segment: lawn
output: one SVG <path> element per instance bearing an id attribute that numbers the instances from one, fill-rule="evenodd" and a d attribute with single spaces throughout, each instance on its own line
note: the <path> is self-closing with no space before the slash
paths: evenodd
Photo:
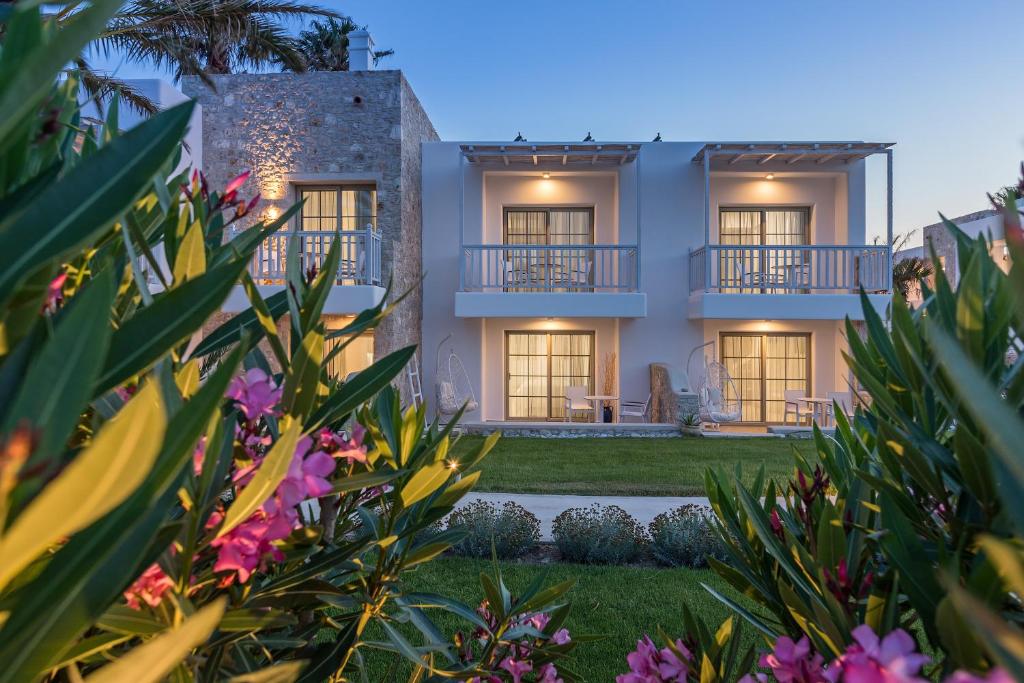
<path id="1" fill-rule="evenodd" d="M 787 479 L 792 471 L 792 451 L 795 446 L 806 455 L 812 454 L 812 442 L 773 438 L 589 438 L 565 439 L 525 438 L 502 438 L 481 464 L 483 475 L 474 490 L 519 493 L 680 496 L 704 495 L 703 481 L 705 469 L 723 467 L 732 472 L 737 464 L 741 465 L 747 478 L 752 478 L 762 463 L 770 477 Z M 479 445 L 483 437 L 467 436 L 460 440 L 455 453 Z"/>
<path id="2" fill-rule="evenodd" d="M 656 638 L 658 625 L 674 636 L 682 636 L 681 605 L 685 603 L 710 626 L 715 627 L 731 613 L 699 585 L 703 582 L 736 598 L 735 594 L 711 570 L 636 568 L 616 566 L 587 566 L 566 564 L 541 565 L 505 562 L 500 565 L 505 580 L 514 594 L 524 589 L 539 572 L 549 569 L 548 583 L 555 583 L 572 578 L 578 582 L 567 596 L 573 607 L 565 625 L 571 633 L 603 635 L 601 640 L 579 644 L 568 667 L 589 681 L 612 681 L 615 675 L 627 670 L 626 655 L 634 649 L 638 638 L 647 632 Z M 464 558 L 442 558 L 423 565 L 403 578 L 406 590 L 438 593 L 475 606 L 483 598 L 479 583 L 479 573 L 494 571 L 489 561 Z M 447 636 L 458 629 L 469 630 L 464 622 L 446 613 L 432 612 L 433 619 Z M 386 669 L 382 655 L 375 653 L 369 657 L 371 672 L 382 674 Z M 745 640 L 755 643 L 754 631 L 748 628 L 744 632 Z"/>

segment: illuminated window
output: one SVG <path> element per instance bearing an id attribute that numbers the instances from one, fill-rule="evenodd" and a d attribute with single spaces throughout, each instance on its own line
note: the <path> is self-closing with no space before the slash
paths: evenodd
<path id="1" fill-rule="evenodd" d="M 590 394 L 594 387 L 594 332 L 507 332 L 506 337 L 506 417 L 511 420 L 564 420 L 564 397 L 568 386 L 585 386 Z"/>
<path id="2" fill-rule="evenodd" d="M 810 335 L 801 333 L 794 334 L 780 333 L 722 333 L 721 338 L 722 348 L 721 361 L 733 379 L 740 397 L 742 406 L 741 419 L 746 422 L 782 422 L 784 413 L 784 391 L 796 389 L 804 391 L 806 395 L 810 395 Z"/>
<path id="3" fill-rule="evenodd" d="M 328 318 L 324 350 L 325 358 L 330 358 L 327 363 L 327 371 L 329 376 L 338 380 L 344 380 L 354 373 L 360 372 L 370 366 L 374 360 L 374 336 L 372 330 L 365 332 L 354 338 L 348 335 L 330 338 L 331 333 L 343 328 L 352 322 L 353 318 Z M 345 347 L 335 353 L 341 346 Z"/>
<path id="4" fill-rule="evenodd" d="M 299 230 L 306 232 L 331 231 L 352 231 L 365 229 L 368 225 L 376 227 L 376 192 L 374 186 L 363 185 L 357 186 L 316 187 L 302 186 L 297 189 L 298 200 L 305 200 L 299 216 Z"/>

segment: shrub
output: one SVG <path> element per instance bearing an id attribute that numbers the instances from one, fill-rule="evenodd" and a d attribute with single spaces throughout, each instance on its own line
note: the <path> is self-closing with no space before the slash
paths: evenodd
<path id="1" fill-rule="evenodd" d="M 674 567 L 684 566 L 698 568 L 707 566 L 709 557 L 724 560 L 726 556 L 723 546 L 716 535 L 709 517 L 711 511 L 701 505 L 687 504 L 666 513 L 659 514 L 649 526 L 651 552 L 656 561 L 664 565 Z"/>
<path id="2" fill-rule="evenodd" d="M 553 522 L 553 537 L 563 559 L 571 562 L 620 564 L 636 560 L 641 556 L 647 545 L 646 535 L 641 525 L 623 509 L 615 505 L 603 506 L 596 504 L 587 508 L 571 508 L 558 515 Z"/>
<path id="3" fill-rule="evenodd" d="M 448 530 L 459 529 L 467 533 L 462 540 L 454 544 L 452 550 L 457 554 L 475 557 L 492 557 L 492 547 L 498 558 L 504 559 L 520 557 L 534 548 L 540 540 L 540 523 L 537 517 L 518 504 L 508 501 L 499 507 L 489 501 L 477 500 L 457 509 L 449 516 L 447 526 Z"/>

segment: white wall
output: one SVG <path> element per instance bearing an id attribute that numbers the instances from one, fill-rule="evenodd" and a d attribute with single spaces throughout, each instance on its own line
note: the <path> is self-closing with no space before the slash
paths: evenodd
<path id="1" fill-rule="evenodd" d="M 773 180 L 766 180 L 763 173 L 752 175 L 711 175 L 711 232 L 713 241 L 718 242 L 718 218 L 719 208 L 753 206 L 811 207 L 810 244 L 842 244 L 847 242 L 847 209 L 845 176 L 830 175 L 806 176 L 778 176 Z"/>
<path id="2" fill-rule="evenodd" d="M 599 173 L 566 174 L 555 172 L 546 180 L 539 172 L 519 173 L 488 172 L 484 174 L 483 185 L 484 199 L 483 203 L 484 243 L 499 244 L 503 242 L 503 209 L 507 207 L 593 207 L 595 243 L 617 243 L 619 233 L 619 214 L 617 184 L 617 173 Z"/>

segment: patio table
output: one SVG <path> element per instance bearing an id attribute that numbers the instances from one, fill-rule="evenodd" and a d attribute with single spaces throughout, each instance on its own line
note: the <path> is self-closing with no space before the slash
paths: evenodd
<path id="1" fill-rule="evenodd" d="M 608 395 L 586 395 L 583 399 L 590 400 L 594 406 L 594 422 L 597 423 L 602 422 L 603 407 L 603 403 L 607 401 L 612 402 L 616 402 L 619 400 L 619 396 Z"/>
<path id="2" fill-rule="evenodd" d="M 819 397 L 803 397 L 796 399 L 808 404 L 812 409 L 815 421 L 822 426 L 826 425 L 827 408 L 831 403 L 830 399 Z"/>

